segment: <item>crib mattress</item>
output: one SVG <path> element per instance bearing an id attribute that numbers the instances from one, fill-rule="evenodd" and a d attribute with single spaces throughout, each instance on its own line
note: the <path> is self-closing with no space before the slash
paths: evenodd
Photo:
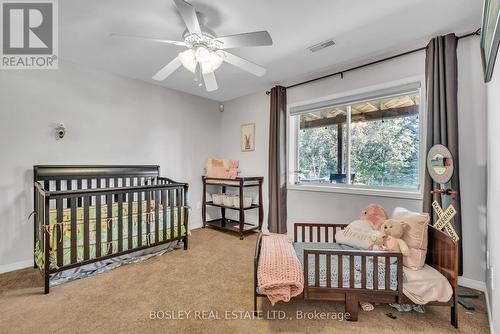
<path id="1" fill-rule="evenodd" d="M 345 245 L 334 243 L 294 243 L 294 249 L 303 269 L 304 267 L 304 249 L 320 249 L 343 250 L 358 250 L 358 249 Z M 342 260 L 342 287 L 347 288 L 350 286 L 350 273 L 349 256 L 344 256 Z M 361 258 L 357 255 L 354 259 L 354 284 L 356 288 L 361 288 Z M 319 271 L 320 287 L 326 287 L 327 278 L 326 271 L 326 256 L 320 256 Z M 334 256 L 331 262 L 331 287 L 338 288 L 338 262 Z M 366 288 L 373 289 L 374 278 L 373 275 L 373 262 L 369 259 L 366 264 L 367 269 L 366 282 Z M 308 264 L 309 270 L 308 281 L 309 285 L 314 285 L 315 281 L 315 277 L 314 273 L 315 267 L 315 257 L 310 255 L 308 259 Z M 385 263 L 378 262 L 378 285 L 379 289 L 385 289 Z M 397 290 L 397 264 L 395 263 L 390 265 L 390 289 Z M 403 272 L 403 281 L 405 281 L 405 275 Z"/>

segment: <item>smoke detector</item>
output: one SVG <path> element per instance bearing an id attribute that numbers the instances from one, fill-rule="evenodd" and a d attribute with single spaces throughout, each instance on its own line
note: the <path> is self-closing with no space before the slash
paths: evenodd
<path id="1" fill-rule="evenodd" d="M 328 39 L 328 40 L 321 42 L 312 46 L 308 47 L 308 51 L 309 50 L 314 53 L 324 49 L 335 45 L 335 42 L 332 40 L 334 39 Z"/>

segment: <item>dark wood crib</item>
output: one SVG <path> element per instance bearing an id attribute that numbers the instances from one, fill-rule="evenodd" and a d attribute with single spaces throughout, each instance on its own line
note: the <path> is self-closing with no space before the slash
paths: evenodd
<path id="1" fill-rule="evenodd" d="M 311 249 L 304 249 L 304 290 L 300 298 L 312 300 L 341 301 L 345 303 L 345 311 L 350 314 L 350 321 L 358 321 L 359 302 L 364 301 L 376 303 L 399 303 L 412 304 L 413 302 L 403 294 L 403 277 L 402 254 L 381 251 L 316 249 L 312 245 Z M 448 302 L 429 302 L 428 306 L 441 306 L 450 307 L 450 319 L 453 326 L 458 329 L 457 291 L 458 285 L 458 251 L 456 243 L 445 233 L 429 226 L 428 231 L 428 245 L 426 263 L 441 273 L 449 281 L 454 293 Z M 344 224 L 296 223 L 294 227 L 294 242 L 304 242 L 323 243 L 334 242 L 336 233 L 348 226 Z M 254 260 L 254 311 L 257 311 L 257 297 L 267 297 L 258 292 L 258 285 L 257 272 L 260 256 L 262 232 L 257 239 Z M 385 258 L 385 268 L 382 281 L 384 285 L 380 286 L 379 280 L 374 280 L 373 288 L 367 286 L 367 276 L 378 277 L 378 264 L 381 258 Z M 397 287 L 391 290 L 389 258 L 397 258 Z M 326 286 L 320 284 L 320 270 L 318 266 L 319 258 L 326 258 L 327 276 Z M 354 263 L 356 257 L 361 261 L 361 285 L 356 286 L 354 276 Z M 329 268 L 333 261 L 338 261 L 339 272 L 337 276 L 338 282 L 335 288 L 331 283 L 334 274 Z M 348 285 L 344 284 L 342 275 L 343 261 L 347 261 L 350 275 Z M 308 259 L 314 258 L 315 267 L 308 265 Z M 314 274 L 314 282 L 309 282 L 309 271 Z M 367 265 L 369 261 L 374 261 L 371 270 Z"/>
<path id="2" fill-rule="evenodd" d="M 129 166 L 46 166 L 34 166 L 34 230 L 35 268 L 39 268 L 44 278 L 44 292 L 49 293 L 50 278 L 54 273 L 157 246 L 170 243 L 183 242 L 185 250 L 188 246 L 188 184 L 176 182 L 168 178 L 160 177 L 160 167 L 151 165 Z"/>

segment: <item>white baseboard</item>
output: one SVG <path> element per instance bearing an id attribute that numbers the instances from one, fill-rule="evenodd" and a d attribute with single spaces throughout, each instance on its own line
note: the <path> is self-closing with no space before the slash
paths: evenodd
<path id="1" fill-rule="evenodd" d="M 4 265 L 0 265 L 0 273 L 4 273 L 14 271 L 16 270 L 28 268 L 33 266 L 33 259 L 29 259 L 31 260 L 26 260 L 13 263 Z"/>
<path id="2" fill-rule="evenodd" d="M 458 285 L 464 287 L 473 289 L 478 290 L 484 292 L 486 291 L 486 284 L 485 282 L 471 279 L 461 276 L 459 276 L 458 279 Z"/>
<path id="3" fill-rule="evenodd" d="M 485 293 L 485 298 L 487 310 L 488 320 L 489 322 L 490 334 L 494 334 L 494 329 L 492 319 L 492 315 L 489 300 L 488 290 L 486 288 Z"/>

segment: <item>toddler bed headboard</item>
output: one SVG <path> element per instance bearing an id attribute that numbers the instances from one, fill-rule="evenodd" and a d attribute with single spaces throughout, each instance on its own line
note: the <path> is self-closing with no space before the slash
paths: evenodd
<path id="1" fill-rule="evenodd" d="M 426 259 L 426 263 L 434 268 L 447 278 L 454 290 L 456 290 L 458 285 L 458 248 L 456 243 L 445 233 L 429 225 L 428 232 L 428 249 Z"/>

